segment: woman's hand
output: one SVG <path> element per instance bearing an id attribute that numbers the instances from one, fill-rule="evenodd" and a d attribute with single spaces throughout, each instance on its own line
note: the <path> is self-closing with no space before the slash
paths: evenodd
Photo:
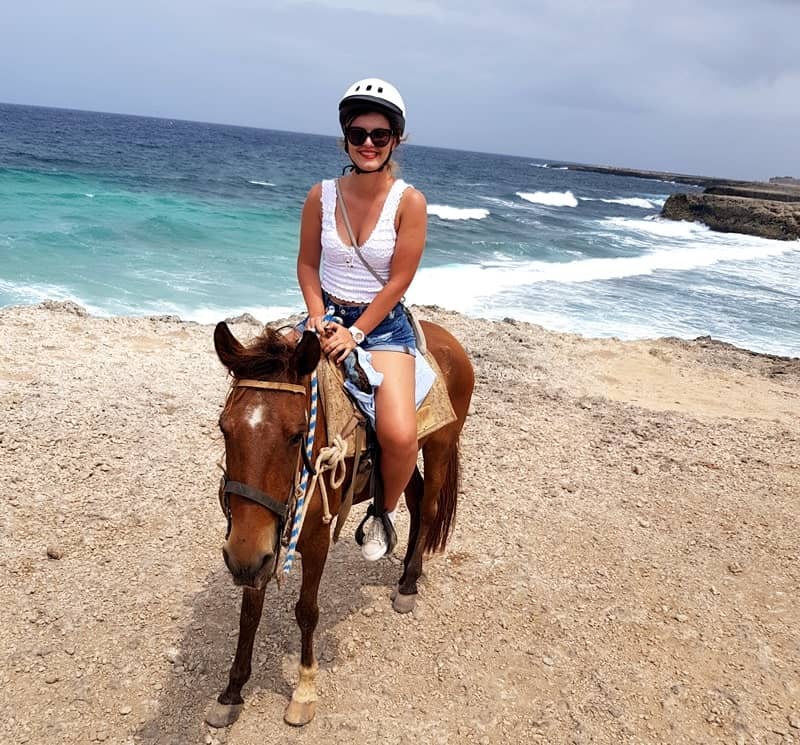
<path id="1" fill-rule="evenodd" d="M 324 321 L 324 313 L 323 315 L 313 316 L 309 316 L 306 325 L 306 329 L 318 333 L 321 337 L 325 332 L 325 328 L 331 321 Z"/>
<path id="2" fill-rule="evenodd" d="M 350 352 L 354 350 L 357 345 L 349 331 L 344 327 L 339 324 L 330 321 L 321 335 L 320 339 L 323 351 L 328 357 L 333 359 L 337 364 L 341 364 Z"/>

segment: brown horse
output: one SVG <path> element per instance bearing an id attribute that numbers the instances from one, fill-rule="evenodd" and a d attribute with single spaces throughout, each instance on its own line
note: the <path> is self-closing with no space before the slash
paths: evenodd
<path id="1" fill-rule="evenodd" d="M 230 528 L 222 553 L 236 584 L 243 586 L 238 645 L 227 685 L 205 718 L 214 727 L 226 726 L 236 720 L 244 703 L 240 692 L 250 675 L 254 637 L 261 617 L 266 584 L 276 569 L 287 502 L 293 489 L 307 427 L 311 375 L 322 355 L 316 335 L 306 331 L 298 343 L 269 328 L 246 347 L 235 339 L 225 322 L 215 328 L 214 341 L 217 355 L 235 380 L 219 422 L 225 438 L 227 484 L 224 502 Z M 458 444 L 473 390 L 475 373 L 461 344 L 441 326 L 423 322 L 428 345 L 441 370 L 457 419 L 421 440 L 425 477 L 416 468 L 404 493 L 410 516 L 410 528 L 403 570 L 393 601 L 395 610 L 408 613 L 414 606 L 424 553 L 444 550 L 456 511 L 459 465 Z M 283 717 L 290 725 L 308 724 L 315 714 L 317 665 L 313 649 L 313 634 L 318 621 L 318 589 L 329 549 L 331 530 L 323 521 L 319 488 L 311 497 L 297 548 L 302 556 L 302 587 L 294 612 L 302 634 L 299 682 Z M 312 464 L 319 450 L 327 445 L 325 415 L 319 406 Z M 331 513 L 335 515 L 341 504 L 342 488 L 327 487 Z M 249 379 L 245 387 L 235 386 L 241 379 Z M 263 387 L 251 387 L 254 381 L 264 381 Z M 368 497 L 362 492 L 354 501 L 362 501 Z"/>

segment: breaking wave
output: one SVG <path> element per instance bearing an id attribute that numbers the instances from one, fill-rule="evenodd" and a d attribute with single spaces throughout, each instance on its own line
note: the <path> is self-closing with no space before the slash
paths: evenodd
<path id="1" fill-rule="evenodd" d="M 579 197 L 580 201 L 597 201 L 612 204 L 617 204 L 644 209 L 656 209 L 664 205 L 666 199 L 649 199 L 637 197 L 598 198 L 584 197 Z"/>
<path id="2" fill-rule="evenodd" d="M 487 218 L 490 213 L 488 209 L 482 208 L 458 208 L 444 205 L 431 204 L 427 206 L 427 214 L 435 216 L 443 220 L 478 220 Z"/>
<path id="3" fill-rule="evenodd" d="M 529 285 L 545 282 L 566 283 L 581 283 L 650 275 L 660 271 L 683 272 L 711 266 L 723 262 L 750 262 L 777 256 L 799 250 L 798 242 L 786 242 L 726 233 L 720 240 L 715 234 L 710 241 L 705 228 L 696 224 L 638 220 L 626 220 L 625 229 L 646 232 L 653 236 L 675 238 L 675 244 L 649 251 L 639 256 L 583 259 L 561 262 L 504 260 L 462 265 L 450 265 L 421 269 L 409 291 L 410 301 L 420 304 L 438 304 L 454 310 L 469 312 L 477 299 L 488 298 Z M 614 218 L 603 222 L 612 223 Z"/>
<path id="4" fill-rule="evenodd" d="M 515 192 L 518 197 L 529 202 L 546 206 L 561 207 L 577 207 L 578 202 L 574 195 L 571 191 L 561 192 L 544 192 L 539 191 L 535 192 Z"/>

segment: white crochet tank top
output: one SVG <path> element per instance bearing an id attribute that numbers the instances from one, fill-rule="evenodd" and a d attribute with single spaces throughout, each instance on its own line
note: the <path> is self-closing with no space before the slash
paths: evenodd
<path id="1" fill-rule="evenodd" d="M 335 213 L 336 205 L 336 189 L 334 180 L 323 180 L 322 185 L 322 216 L 320 276 L 322 288 L 330 294 L 342 300 L 368 304 L 383 287 L 363 264 L 349 244 L 342 241 L 337 230 Z M 396 240 L 395 220 L 402 194 L 410 185 L 398 179 L 392 186 L 387 196 L 376 226 L 364 244 L 359 247 L 363 256 L 379 276 L 388 281 Z"/>

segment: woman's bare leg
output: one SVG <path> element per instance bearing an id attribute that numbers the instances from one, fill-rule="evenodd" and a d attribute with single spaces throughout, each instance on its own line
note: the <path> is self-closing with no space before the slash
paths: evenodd
<path id="1" fill-rule="evenodd" d="M 415 400 L 415 356 L 400 352 L 372 351 L 372 365 L 384 375 L 384 380 L 376 390 L 375 398 L 376 412 L 376 431 L 382 453 L 380 461 L 383 484 L 385 509 L 390 513 L 394 510 L 415 468 L 417 457 L 417 434 Z"/>

